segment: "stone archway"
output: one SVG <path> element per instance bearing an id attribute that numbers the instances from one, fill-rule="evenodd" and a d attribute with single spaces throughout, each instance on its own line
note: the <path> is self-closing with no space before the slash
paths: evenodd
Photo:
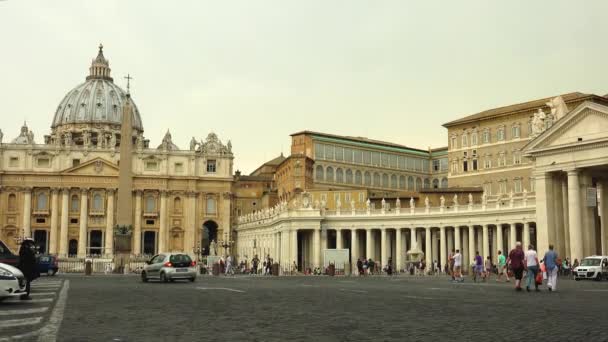
<path id="1" fill-rule="evenodd" d="M 218 237 L 218 226 L 216 222 L 212 220 L 209 220 L 204 223 L 202 227 L 201 242 L 201 247 L 204 248 L 202 255 L 217 255 L 220 251 L 216 248 L 215 252 L 210 253 L 210 248 L 211 242 L 215 240 L 216 244 Z"/>

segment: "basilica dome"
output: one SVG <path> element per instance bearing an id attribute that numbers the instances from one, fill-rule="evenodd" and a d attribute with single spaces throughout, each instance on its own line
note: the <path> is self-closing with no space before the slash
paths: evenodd
<path id="1" fill-rule="evenodd" d="M 122 121 L 123 104 L 126 100 L 127 93 L 115 84 L 110 76 L 109 61 L 103 56 L 103 46 L 100 44 L 98 55 L 92 62 L 90 69 L 90 73 L 85 82 L 70 90 L 58 106 L 51 126 L 54 131 L 66 131 L 68 127 L 93 125 L 100 126 L 120 126 Z M 131 99 L 133 106 L 132 126 L 135 131 L 143 132 L 143 127 L 141 118 L 137 108 Z"/>

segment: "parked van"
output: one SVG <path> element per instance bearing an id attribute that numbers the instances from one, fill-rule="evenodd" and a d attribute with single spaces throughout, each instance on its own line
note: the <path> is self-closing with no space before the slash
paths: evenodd
<path id="1" fill-rule="evenodd" d="M 581 261 L 580 265 L 576 267 L 573 271 L 574 279 L 578 281 L 582 279 L 592 279 L 597 280 L 608 279 L 608 256 L 590 256 L 585 258 Z"/>

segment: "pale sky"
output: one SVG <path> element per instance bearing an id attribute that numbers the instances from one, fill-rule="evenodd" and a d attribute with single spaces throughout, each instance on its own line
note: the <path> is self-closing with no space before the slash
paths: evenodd
<path id="1" fill-rule="evenodd" d="M 169 127 L 175 143 L 185 150 L 191 137 L 204 138 L 212 130 L 225 142 L 231 138 L 235 155 L 235 169 L 248 173 L 267 160 L 289 150 L 290 134 L 305 129 L 337 134 L 362 136 L 421 148 L 447 146 L 447 134 L 441 124 L 486 109 L 574 91 L 608 94 L 608 49 L 604 41 L 608 36 L 608 1 L 371 1 L 286 0 L 266 1 L 154 1 L 148 0 L 50 1 L 0 0 L 0 124 L 5 142 L 16 137 L 25 119 L 40 143 L 48 132 L 56 107 L 68 91 L 83 81 L 101 42 L 116 83 L 124 88 L 126 73 L 133 75 L 132 95 L 141 112 L 146 136 L 155 147 Z"/>

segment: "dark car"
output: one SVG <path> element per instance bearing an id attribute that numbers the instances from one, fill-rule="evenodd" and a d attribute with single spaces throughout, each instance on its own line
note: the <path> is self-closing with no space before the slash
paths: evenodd
<path id="1" fill-rule="evenodd" d="M 2 263 L 10 265 L 14 267 L 17 267 L 19 259 L 18 255 L 14 254 L 1 240 L 0 242 L 0 263 Z"/>
<path id="2" fill-rule="evenodd" d="M 46 274 L 50 276 L 54 276 L 58 271 L 58 261 L 56 256 L 46 255 L 42 255 L 38 257 L 37 258 L 38 262 L 37 263 L 38 270 L 40 274 Z"/>

